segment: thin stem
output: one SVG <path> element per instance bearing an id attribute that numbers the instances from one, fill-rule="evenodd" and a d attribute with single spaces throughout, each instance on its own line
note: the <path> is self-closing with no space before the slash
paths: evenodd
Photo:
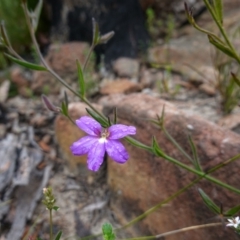
<path id="1" fill-rule="evenodd" d="M 176 141 L 168 132 L 162 123 L 162 127 L 163 131 L 167 137 L 178 150 L 192 163 L 194 163 L 192 158 L 186 153 L 187 152 L 183 150 L 183 149 Z"/>
<path id="2" fill-rule="evenodd" d="M 93 42 L 92 44 L 89 51 L 86 59 L 83 66 L 83 73 L 85 70 L 87 65 L 93 50 L 94 50 L 95 45 L 94 44 Z"/>
<path id="3" fill-rule="evenodd" d="M 176 165 L 177 165 L 182 168 L 199 176 L 199 177 L 203 177 L 208 180 L 222 187 L 234 192 L 238 194 L 240 194 L 240 190 L 236 188 L 232 187 L 232 186 L 220 181 L 220 180 L 217 179 L 208 175 L 206 175 L 206 173 L 199 171 L 190 167 L 185 164 L 182 163 L 171 157 L 166 155 L 164 156 L 160 155 L 162 154 L 160 152 L 159 156 L 162 157 L 172 163 Z"/>
<path id="4" fill-rule="evenodd" d="M 142 149 L 144 149 L 152 153 L 153 153 L 153 151 L 152 147 L 146 145 L 136 140 L 131 137 L 128 136 L 128 137 L 123 138 L 132 145 L 138 147 Z"/>
<path id="5" fill-rule="evenodd" d="M 202 179 L 202 177 L 201 177 L 199 178 L 198 178 L 193 181 L 176 192 L 166 199 L 162 201 L 153 207 L 149 209 L 142 214 L 131 221 L 122 227 L 116 229 L 113 231 L 119 231 L 123 229 L 125 229 L 129 227 L 139 221 L 145 218 L 149 215 L 157 210 L 169 202 L 174 199 L 181 194 L 194 185 Z"/>
<path id="6" fill-rule="evenodd" d="M 155 236 L 148 236 L 144 237 L 130 238 L 124 240 L 148 240 L 157 239 L 168 236 L 192 230 L 195 230 L 208 227 L 213 227 L 222 225 L 222 223 L 210 223 L 208 224 L 204 224 L 192 226 L 179 229 L 171 231 L 165 233 L 159 234 Z"/>
<path id="7" fill-rule="evenodd" d="M 182 193 L 200 181 L 205 176 L 200 176 L 202 177 L 199 177 L 184 187 L 176 192 L 166 199 L 162 201 L 153 207 L 149 209 L 139 216 L 128 223 L 122 227 L 113 230 L 115 231 L 119 231 L 125 229 L 129 227 L 135 223 L 143 219 L 152 213 L 160 208 L 165 204 L 166 204 L 172 200 L 177 197 Z M 212 168 L 204 174 L 206 175 L 212 173 L 225 166 L 237 160 L 240 156 L 240 154 L 239 154 L 234 157 L 225 161 L 225 162 L 219 164 Z M 85 240 L 94 238 L 95 237 L 103 235 L 100 233 L 101 234 L 93 235 L 81 238 L 81 240 Z"/>
<path id="8" fill-rule="evenodd" d="M 208 35 L 212 36 L 216 39 L 221 43 L 224 44 L 224 42 L 217 36 L 211 32 L 207 30 L 202 28 L 195 23 L 193 23 L 193 26 L 198 30 L 201 32 L 202 32 Z"/>
<path id="9" fill-rule="evenodd" d="M 93 107 L 87 99 L 71 88 L 71 86 L 66 83 L 56 72 L 51 69 L 43 57 L 39 48 L 35 35 L 35 33 L 32 27 L 30 19 L 28 15 L 27 7 L 25 3 L 23 4 L 22 4 L 25 15 L 26 20 L 30 33 L 33 43 L 36 49 L 36 51 L 42 63 L 53 76 L 57 78 L 59 82 L 60 82 L 75 95 L 77 96 L 94 111 L 100 116 L 101 116 L 103 120 L 107 123 L 107 118 Z"/>
<path id="10" fill-rule="evenodd" d="M 49 214 L 50 214 L 49 218 L 50 226 L 50 240 L 53 240 L 53 228 L 52 224 L 53 226 L 52 217 L 52 209 L 49 209 Z"/>
<path id="11" fill-rule="evenodd" d="M 223 26 L 220 21 L 218 21 L 217 17 L 214 11 L 214 10 L 210 4 L 208 0 L 204 0 L 204 2 L 206 6 L 211 14 L 219 29 L 221 33 L 227 44 L 234 54 L 235 56 L 235 58 L 238 62 L 240 65 L 240 58 L 231 42 L 230 41 L 227 35 Z"/>

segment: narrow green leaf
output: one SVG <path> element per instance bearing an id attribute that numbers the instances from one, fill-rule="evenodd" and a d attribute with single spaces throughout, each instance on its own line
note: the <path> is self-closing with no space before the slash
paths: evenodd
<path id="1" fill-rule="evenodd" d="M 4 43 L 6 46 L 10 46 L 10 42 L 8 37 L 7 34 L 4 23 L 2 20 L 0 26 L 0 31 L 2 39 L 3 39 Z"/>
<path id="2" fill-rule="evenodd" d="M 102 125 L 102 127 L 106 128 L 110 126 L 105 122 L 107 121 L 105 121 L 101 118 L 102 117 L 98 115 L 98 114 L 87 108 L 86 109 L 87 113 L 92 117 L 98 122 Z"/>
<path id="3" fill-rule="evenodd" d="M 162 149 L 160 148 L 155 137 L 153 137 L 152 140 L 152 149 L 156 156 L 163 157 L 164 158 L 166 156 Z"/>
<path id="4" fill-rule="evenodd" d="M 67 107 L 68 110 L 68 103 L 69 105 L 68 97 L 66 91 L 64 91 L 64 95 L 65 103 Z"/>
<path id="5" fill-rule="evenodd" d="M 208 35 L 209 42 L 213 45 L 218 49 L 230 57 L 236 59 L 236 57 L 234 53 L 233 53 L 231 49 L 230 49 L 226 46 L 217 40 L 213 38 L 215 37 Z"/>
<path id="6" fill-rule="evenodd" d="M 114 111 L 114 121 L 113 119 L 114 124 L 117 124 L 117 108 L 115 106 Z"/>
<path id="7" fill-rule="evenodd" d="M 206 204 L 208 208 L 216 214 L 221 214 L 220 208 L 213 202 L 210 198 L 203 190 L 199 188 L 198 190 L 205 204 Z"/>
<path id="8" fill-rule="evenodd" d="M 33 26 L 35 31 L 36 31 L 38 26 L 39 20 L 40 17 L 43 4 L 43 0 L 39 0 L 37 5 L 36 8 L 35 8 L 33 13 L 34 19 L 32 19 Z"/>
<path id="9" fill-rule="evenodd" d="M 231 76 L 232 74 L 233 79 L 238 86 L 240 87 L 240 80 L 235 74 L 231 72 Z"/>
<path id="10" fill-rule="evenodd" d="M 229 100 L 232 96 L 232 94 L 234 90 L 235 86 L 235 82 L 233 78 L 231 78 L 229 83 L 227 87 L 226 88 L 226 95 Z"/>
<path id="11" fill-rule="evenodd" d="M 155 137 L 155 135 L 152 139 L 152 149 L 156 156 L 163 157 L 164 159 L 165 153 L 163 151 L 159 146 Z"/>
<path id="12" fill-rule="evenodd" d="M 61 109 L 61 111 L 63 115 L 68 116 L 68 109 L 65 102 L 62 102 Z"/>
<path id="13" fill-rule="evenodd" d="M 23 61 L 11 56 L 11 55 L 4 53 L 5 56 L 14 62 L 20 65 L 33 70 L 43 71 L 47 71 L 48 70 L 44 67 L 40 65 L 35 65 L 37 64 L 30 63 L 26 61 Z"/>
<path id="14" fill-rule="evenodd" d="M 238 213 L 240 210 L 240 205 L 238 205 L 230 209 L 225 213 L 224 212 L 224 216 L 231 217 Z"/>
<path id="15" fill-rule="evenodd" d="M 213 0 L 213 7 L 218 21 L 222 24 L 223 24 L 223 4 L 222 0 Z"/>
<path id="16" fill-rule="evenodd" d="M 96 46 L 99 42 L 100 37 L 99 26 L 97 22 L 96 22 L 94 18 L 92 19 L 93 29 L 93 45 Z"/>
<path id="17" fill-rule="evenodd" d="M 53 210 L 58 211 L 59 207 L 57 206 L 55 206 L 54 205 Z"/>
<path id="18" fill-rule="evenodd" d="M 193 141 L 191 136 L 189 134 L 188 138 L 190 146 L 192 151 L 193 157 L 193 162 L 194 166 L 197 170 L 202 171 L 201 165 L 200 164 L 198 155 L 197 151 L 196 146 Z"/>
<path id="19" fill-rule="evenodd" d="M 107 117 L 108 121 L 108 125 L 111 126 L 111 122 L 110 117 Z"/>
<path id="20" fill-rule="evenodd" d="M 60 240 L 60 239 L 62 235 L 62 231 L 59 231 L 55 238 L 55 240 Z"/>
<path id="21" fill-rule="evenodd" d="M 81 96 L 84 97 L 85 95 L 85 84 L 84 77 L 81 66 L 79 60 L 76 60 L 78 73 L 78 81 L 80 89 L 80 91 L 79 91 Z"/>

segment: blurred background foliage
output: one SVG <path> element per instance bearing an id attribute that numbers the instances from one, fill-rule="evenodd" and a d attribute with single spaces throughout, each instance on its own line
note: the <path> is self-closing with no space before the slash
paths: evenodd
<path id="1" fill-rule="evenodd" d="M 13 47 L 17 52 L 21 54 L 27 51 L 31 51 L 31 41 L 30 37 L 25 20 L 24 14 L 21 5 L 21 1 L 19 0 L 1 0 L 0 3 L 0 21 L 3 21 L 5 25 L 8 35 Z M 0 69 L 4 69 L 7 65 L 8 63 L 6 59 L 3 55 L 3 49 L 1 49 L 0 52 Z M 33 9 L 36 5 L 38 1 L 39 0 L 28 0 L 29 9 Z"/>

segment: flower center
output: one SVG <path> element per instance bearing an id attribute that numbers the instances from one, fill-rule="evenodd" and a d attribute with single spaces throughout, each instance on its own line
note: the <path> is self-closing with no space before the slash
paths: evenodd
<path id="1" fill-rule="evenodd" d="M 108 138 L 110 134 L 109 135 L 108 129 L 102 129 L 101 136 L 101 138 L 107 139 Z"/>

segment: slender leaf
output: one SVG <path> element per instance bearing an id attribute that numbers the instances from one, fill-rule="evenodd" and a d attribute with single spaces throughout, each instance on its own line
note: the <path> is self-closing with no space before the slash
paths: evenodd
<path id="1" fill-rule="evenodd" d="M 213 0 L 213 5 L 216 16 L 218 20 L 222 25 L 223 23 L 223 4 L 222 0 Z"/>
<path id="2" fill-rule="evenodd" d="M 199 188 L 198 190 L 204 202 L 210 210 L 214 212 L 215 214 L 219 214 L 221 213 L 220 209 L 210 198 L 203 190 Z"/>
<path id="3" fill-rule="evenodd" d="M 111 126 L 111 122 L 110 117 L 107 117 L 108 121 L 108 125 Z"/>
<path id="4" fill-rule="evenodd" d="M 68 110 L 67 106 L 65 102 L 62 102 L 61 109 L 61 111 L 63 115 L 68 116 Z"/>
<path id="5" fill-rule="evenodd" d="M 114 111 L 114 118 L 113 123 L 116 124 L 117 124 L 117 108 L 115 106 Z"/>
<path id="6" fill-rule="evenodd" d="M 85 84 L 84 77 L 81 66 L 79 60 L 76 60 L 78 73 L 78 81 L 80 89 L 80 91 L 79 91 L 82 97 L 86 96 L 85 95 Z"/>
<path id="7" fill-rule="evenodd" d="M 53 210 L 58 211 L 59 207 L 57 206 L 55 206 L 54 205 Z"/>
<path id="8" fill-rule="evenodd" d="M 92 19 L 93 27 L 93 45 L 96 46 L 99 42 L 100 37 L 99 26 L 97 22 L 96 22 L 94 18 Z"/>
<path id="9" fill-rule="evenodd" d="M 35 8 L 33 13 L 34 15 L 33 14 L 34 20 L 32 17 L 32 22 L 35 32 L 37 29 L 38 25 L 41 12 L 43 4 L 43 0 L 39 0 L 37 5 L 36 8 Z"/>
<path id="10" fill-rule="evenodd" d="M 152 141 L 152 148 L 155 154 L 158 155 L 160 154 L 163 155 L 163 153 L 161 149 L 160 149 L 155 137 L 156 136 L 153 136 Z"/>
<path id="11" fill-rule="evenodd" d="M 59 231 L 54 240 L 60 240 L 60 239 L 62 235 L 62 231 Z"/>
<path id="12" fill-rule="evenodd" d="M 3 40 L 5 45 L 8 46 L 10 46 L 10 42 L 8 37 L 7 34 L 3 20 L 0 25 L 0 30 L 1 36 Z"/>
<path id="13" fill-rule="evenodd" d="M 65 103 L 68 109 L 69 100 L 68 102 L 68 97 L 66 91 L 64 91 L 64 95 Z"/>
<path id="14" fill-rule="evenodd" d="M 224 212 L 224 216 L 232 216 L 236 214 L 240 211 L 240 205 L 238 205 L 230 209 L 225 213 Z"/>
<path id="15" fill-rule="evenodd" d="M 103 126 L 101 127 L 107 128 L 109 126 L 106 122 L 106 121 L 103 120 L 101 116 L 98 115 L 98 114 L 87 108 L 86 109 L 87 113 L 92 117 L 98 122 Z"/>
<path id="16" fill-rule="evenodd" d="M 231 49 L 230 49 L 222 43 L 220 42 L 212 36 L 208 35 L 209 42 L 213 45 L 218 49 L 230 57 L 236 59 L 236 57 L 234 53 L 233 53 Z"/>
<path id="17" fill-rule="evenodd" d="M 40 65 L 35 64 L 27 62 L 28 61 L 23 61 L 11 56 L 11 55 L 4 53 L 5 56 L 14 62 L 24 67 L 34 70 L 42 71 L 46 71 L 48 70 L 44 67 Z"/>
<path id="18" fill-rule="evenodd" d="M 190 146 L 192 151 L 193 157 L 193 163 L 196 169 L 200 171 L 202 171 L 201 165 L 200 164 L 198 155 L 197 151 L 196 146 L 193 141 L 191 136 L 189 134 L 188 138 Z"/>
<path id="19" fill-rule="evenodd" d="M 232 74 L 233 79 L 238 86 L 240 87 L 240 80 L 235 74 L 231 72 L 231 76 Z"/>

